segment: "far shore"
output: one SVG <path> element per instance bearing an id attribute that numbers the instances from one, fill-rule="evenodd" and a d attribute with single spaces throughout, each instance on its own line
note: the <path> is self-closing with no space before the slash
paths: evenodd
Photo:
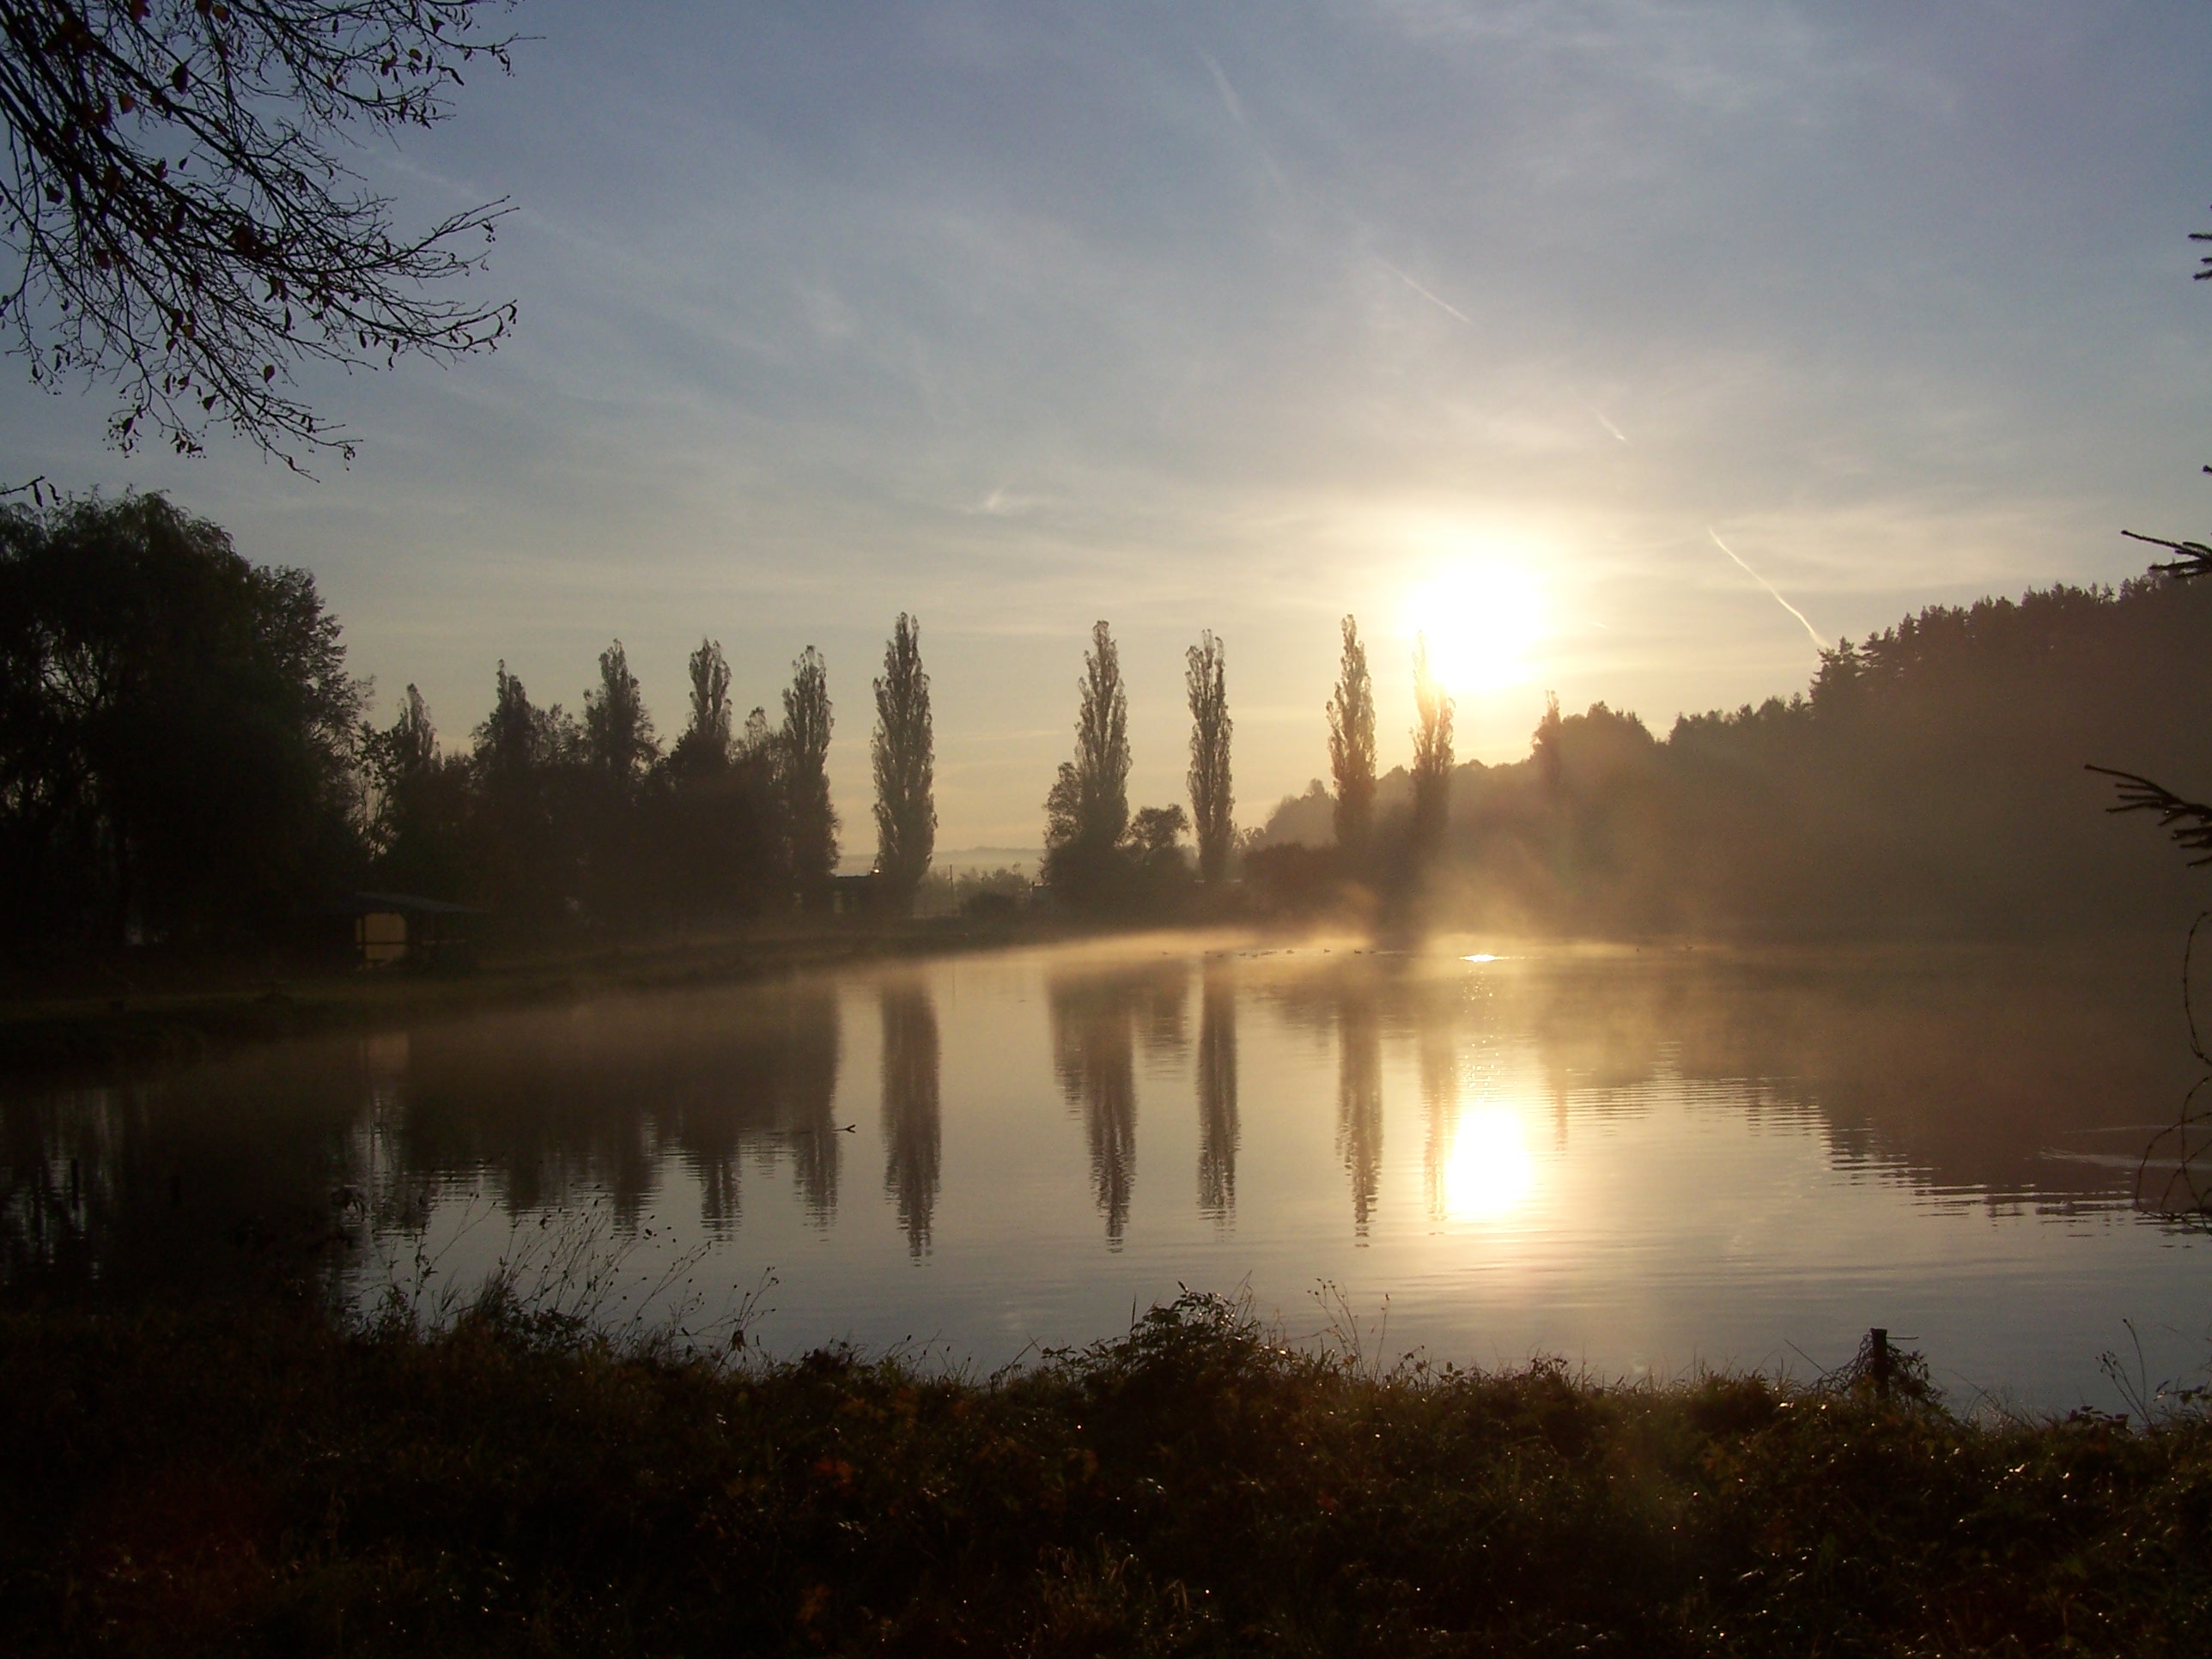
<path id="1" fill-rule="evenodd" d="M 490 951 L 467 972 L 414 971 L 402 965 L 370 970 L 325 960 L 277 958 L 130 963 L 78 969 L 58 991 L 39 991 L 20 982 L 0 994 L 0 1074 L 185 1060 L 240 1044 L 338 1031 L 368 1030 L 606 994 L 732 983 L 861 963 L 954 954 L 1047 941 L 1066 932 L 1038 920 L 945 917 L 785 922 L 696 934 Z"/>
<path id="2" fill-rule="evenodd" d="M 1413 939 L 1381 939 L 1321 917 L 1249 917 L 1231 921 L 1105 921 L 1020 913 L 982 917 L 794 919 L 742 927 L 600 942 L 573 941 L 489 951 L 466 972 L 365 969 L 325 957 L 140 959 L 80 964 L 57 979 L 19 969 L 12 982 L 0 979 L 0 1078 L 89 1072 L 187 1062 L 245 1045 L 331 1033 L 365 1032 L 605 995 L 700 988 L 986 951 L 1174 935 L 1218 942 L 1227 930 L 1272 949 L 1300 941 L 1394 953 L 1424 947 Z M 1428 939 L 1426 949 L 1450 939 L 1502 955 L 1758 962 L 1771 968 L 1778 954 L 1797 968 L 1894 969 L 1926 962 L 1930 955 L 2025 949 L 2057 962 L 2084 952 L 2159 978 L 2179 964 L 2173 933 L 2133 929 L 2038 939 L 1872 937 L 1850 940 L 1677 937 L 1601 940 L 1514 937 L 1444 930 Z"/>

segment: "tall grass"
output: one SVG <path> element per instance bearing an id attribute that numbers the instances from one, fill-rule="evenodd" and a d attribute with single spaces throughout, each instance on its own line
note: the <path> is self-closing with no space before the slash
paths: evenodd
<path id="1" fill-rule="evenodd" d="M 0 1626 L 19 1653 L 2203 1653 L 2212 1645 L 2212 1428 L 2186 1407 L 2133 1429 L 2124 1419 L 1966 1419 L 1910 1389 L 1714 1374 L 1671 1387 L 1608 1385 L 1547 1362 L 1503 1373 L 1377 1358 L 1371 1337 L 1297 1347 L 1237 1305 L 1191 1294 L 1144 1315 L 1126 1335 L 979 1380 L 834 1348 L 773 1364 L 728 1346 L 612 1340 L 518 1304 L 511 1286 L 435 1322 L 393 1316 L 349 1327 L 308 1310 L 0 1316 Z"/>

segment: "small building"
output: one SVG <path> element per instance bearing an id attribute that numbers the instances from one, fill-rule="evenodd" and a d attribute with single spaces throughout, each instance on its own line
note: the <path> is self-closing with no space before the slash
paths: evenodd
<path id="1" fill-rule="evenodd" d="M 354 920 L 354 946 L 362 967 L 380 968 L 404 963 L 422 966 L 465 961 L 471 948 L 470 919 L 483 915 L 481 909 L 412 895 L 366 891 L 356 893 L 349 908 Z"/>

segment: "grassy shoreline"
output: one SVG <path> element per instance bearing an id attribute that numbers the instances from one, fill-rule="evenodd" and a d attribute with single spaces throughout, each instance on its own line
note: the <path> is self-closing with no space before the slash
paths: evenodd
<path id="1" fill-rule="evenodd" d="M 1723 1374 L 1669 1387 L 1604 1385 L 1547 1364 L 1502 1374 L 1371 1365 L 1286 1348 L 1232 1306 L 1189 1297 L 1114 1340 L 982 1380 L 830 1350 L 773 1366 L 604 1342 L 578 1327 L 495 1303 L 435 1333 L 398 1320 L 347 1329 L 308 1310 L 0 1315 L 0 1613 L 21 1652 L 587 1653 L 2196 1653 L 2212 1640 L 2212 1425 L 2185 1413 L 2145 1431 L 2094 1413 L 2037 1422 L 1960 1419 L 1935 1401 Z"/>

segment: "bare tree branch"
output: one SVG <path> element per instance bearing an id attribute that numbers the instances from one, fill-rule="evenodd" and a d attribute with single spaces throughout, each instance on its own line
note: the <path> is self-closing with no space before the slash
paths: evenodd
<path id="1" fill-rule="evenodd" d="M 0 234 L 20 263 L 0 297 L 0 323 L 38 384 L 113 382 L 123 397 L 108 434 L 125 451 L 155 431 L 179 453 L 196 453 L 217 423 L 297 467 L 299 449 L 353 450 L 292 392 L 301 364 L 391 365 L 404 356 L 447 361 L 494 346 L 514 320 L 514 307 L 424 296 L 422 287 L 477 270 L 507 205 L 503 199 L 447 216 L 416 235 L 398 230 L 391 199 L 368 192 L 337 156 L 362 131 L 430 127 L 447 118 L 465 67 L 508 70 L 514 38 L 485 27 L 509 0 L 0 0 L 0 119 L 6 126 L 9 167 L 0 173 Z"/>

